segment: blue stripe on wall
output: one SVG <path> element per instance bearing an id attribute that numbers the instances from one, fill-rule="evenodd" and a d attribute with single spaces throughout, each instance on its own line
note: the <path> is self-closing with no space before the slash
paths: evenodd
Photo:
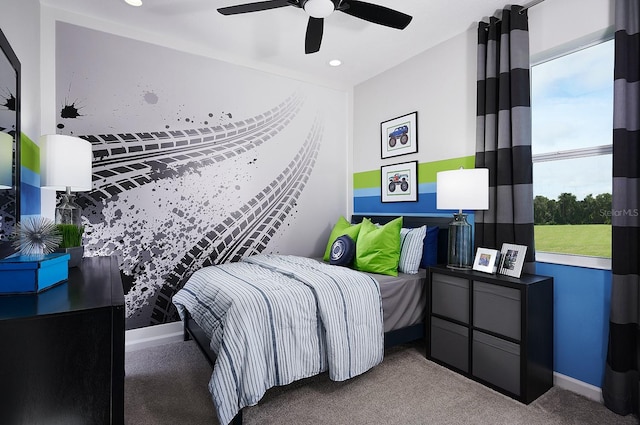
<path id="1" fill-rule="evenodd" d="M 41 195 L 40 190 L 40 175 L 23 166 L 21 169 L 21 177 L 20 194 L 21 202 L 20 207 L 22 216 L 40 215 Z"/>
<path id="2" fill-rule="evenodd" d="M 379 187 L 375 187 L 373 188 L 366 188 L 354 189 L 354 198 L 363 197 L 373 197 L 377 196 L 378 198 L 382 195 Z M 436 183 L 423 183 L 418 185 L 418 190 L 419 196 L 423 194 L 436 194 Z"/>
<path id="3" fill-rule="evenodd" d="M 400 214 L 404 213 L 423 214 L 441 213 L 447 211 L 440 211 L 435 209 L 435 194 L 425 194 L 419 193 L 417 202 L 404 202 L 382 203 L 380 195 L 374 196 L 358 197 L 354 197 L 354 214 L 368 214 L 372 213 L 379 214 Z"/>
<path id="4" fill-rule="evenodd" d="M 21 182 L 29 185 L 35 187 L 39 187 L 40 185 L 40 178 L 41 178 L 39 174 L 25 167 L 21 167 Z"/>
<path id="5" fill-rule="evenodd" d="M 417 202 L 403 202 L 381 203 L 380 189 L 364 189 L 354 190 L 354 214 L 365 215 L 403 215 L 426 216 L 452 216 L 457 210 L 445 210 L 436 208 L 436 196 L 434 183 L 421 184 Z M 468 223 L 474 224 L 474 216 L 473 211 L 464 211 L 468 216 Z"/>

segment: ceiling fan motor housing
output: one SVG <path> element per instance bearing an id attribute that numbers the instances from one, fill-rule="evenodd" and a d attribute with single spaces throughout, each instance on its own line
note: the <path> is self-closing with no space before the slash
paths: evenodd
<path id="1" fill-rule="evenodd" d="M 300 2 L 301 6 L 305 11 L 308 14 L 312 17 L 317 18 L 326 18 L 334 12 L 336 8 L 334 1 L 330 0 L 301 0 Z"/>

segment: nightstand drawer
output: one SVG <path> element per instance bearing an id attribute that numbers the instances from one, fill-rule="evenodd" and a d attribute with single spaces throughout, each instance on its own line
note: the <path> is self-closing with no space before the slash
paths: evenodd
<path id="1" fill-rule="evenodd" d="M 433 273 L 432 276 L 432 313 L 454 319 L 464 323 L 469 323 L 469 280 L 442 274 Z"/>
<path id="2" fill-rule="evenodd" d="M 468 335 L 469 329 L 466 327 L 433 317 L 431 320 L 431 357 L 437 359 L 465 372 L 469 372 L 468 348 L 469 340 Z"/>
<path id="3" fill-rule="evenodd" d="M 474 281 L 474 302 L 473 323 L 475 327 L 494 332 L 518 340 L 521 338 L 521 292 L 516 289 L 494 285 L 478 281 Z"/>
<path id="4" fill-rule="evenodd" d="M 473 361 L 472 374 L 481 379 L 513 393 L 520 396 L 520 346 L 511 342 L 497 338 L 493 336 L 476 331 L 473 335 Z"/>

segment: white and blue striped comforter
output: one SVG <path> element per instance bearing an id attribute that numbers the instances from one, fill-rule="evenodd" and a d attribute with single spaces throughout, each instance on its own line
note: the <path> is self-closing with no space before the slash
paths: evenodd
<path id="1" fill-rule="evenodd" d="M 243 407 L 256 405 L 268 388 L 286 384 L 328 370 L 331 380 L 341 381 L 359 375 L 382 361 L 384 346 L 381 297 L 378 282 L 367 274 L 302 257 L 262 254 L 249 257 L 240 262 L 204 268 L 196 272 L 172 299 L 184 321 L 186 309 L 211 339 L 211 347 L 218 355 L 209 386 L 221 425 L 228 424 Z"/>

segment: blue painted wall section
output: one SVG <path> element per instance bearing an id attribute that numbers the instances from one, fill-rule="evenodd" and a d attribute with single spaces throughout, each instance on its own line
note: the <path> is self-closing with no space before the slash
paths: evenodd
<path id="1" fill-rule="evenodd" d="M 554 370 L 562 374 L 598 387 L 602 386 L 606 358 L 611 282 L 611 271 L 601 270 L 537 262 L 537 274 L 554 276 Z"/>

